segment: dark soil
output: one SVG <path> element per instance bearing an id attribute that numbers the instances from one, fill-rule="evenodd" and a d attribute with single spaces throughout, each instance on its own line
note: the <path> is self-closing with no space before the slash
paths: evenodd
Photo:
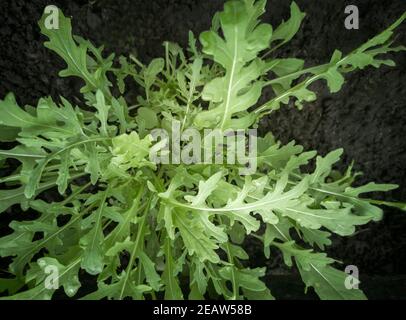
<path id="1" fill-rule="evenodd" d="M 293 139 L 308 149 L 316 149 L 322 154 L 342 146 L 345 150 L 345 156 L 342 162 L 342 169 L 354 160 L 356 170 L 364 172 L 361 182 L 373 181 L 399 184 L 400 188 L 383 196 L 385 200 L 406 200 L 406 53 L 397 53 L 393 56 L 398 65 L 394 68 L 383 67 L 378 70 L 372 68 L 349 75 L 346 84 L 338 94 L 330 95 L 325 87 L 325 83 L 320 83 L 316 86 L 319 99 L 299 111 L 292 106 L 284 108 L 263 121 L 261 128 L 263 132 L 270 130 L 285 143 Z M 62 8 L 65 14 L 73 17 L 74 32 L 98 45 L 104 44 L 108 52 L 123 54 L 136 53 L 144 62 L 163 54 L 162 42 L 166 40 L 177 42 L 183 46 L 187 45 L 188 29 L 197 34 L 209 28 L 213 14 L 222 8 L 223 1 L 174 0 L 70 1 L 58 1 L 51 2 Z M 36 24 L 45 6 L 51 3 L 47 0 L 26 1 L 22 0 L 1 0 L 0 5 L 0 15 L 2 23 L 0 27 L 0 98 L 10 91 L 15 93 L 19 103 L 34 105 L 40 97 L 47 95 L 63 95 L 75 103 L 79 103 L 78 82 L 74 79 L 59 78 L 57 74 L 63 65 L 60 59 L 42 45 L 43 39 Z M 336 48 L 346 53 L 385 28 L 406 10 L 406 0 L 374 0 L 352 1 L 348 4 L 358 5 L 360 16 L 360 30 L 350 30 L 343 28 L 345 2 L 332 0 L 297 0 L 299 7 L 307 13 L 302 29 L 291 42 L 277 54 L 282 57 L 293 56 L 305 59 L 308 66 L 327 62 Z M 357 265 L 365 278 L 367 294 L 374 298 L 405 298 L 406 250 L 406 214 L 392 209 L 385 209 L 385 217 L 383 221 L 371 224 L 361 229 L 358 234 L 348 238 L 336 238 L 330 250 L 329 255 L 348 264 Z M 283 19 L 288 17 L 290 1 L 270 0 L 265 18 L 275 26 Z M 301 297 L 301 286 L 296 289 L 296 282 L 289 277 L 283 277 L 274 282 L 275 292 L 287 298 Z M 254 261 L 265 263 L 259 248 L 252 242 L 247 246 Z M 279 258 L 267 263 L 271 273 L 286 273 Z M 406 22 L 399 28 L 397 41 L 406 45 Z M 286 284 L 295 292 L 299 292 L 297 296 L 285 290 Z M 6 223 L 7 218 L 2 218 L 0 227 Z"/>

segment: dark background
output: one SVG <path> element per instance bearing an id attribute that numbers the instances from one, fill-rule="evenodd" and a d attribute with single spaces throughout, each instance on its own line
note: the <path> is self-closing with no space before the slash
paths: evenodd
<path id="1" fill-rule="evenodd" d="M 138 55 L 142 61 L 147 62 L 152 58 L 163 55 L 162 41 L 175 41 L 185 48 L 188 37 L 188 30 L 192 30 L 196 35 L 209 28 L 213 14 L 222 8 L 223 0 L 202 1 L 196 0 L 124 0 L 118 1 L 96 0 L 90 1 L 0 0 L 0 98 L 10 91 L 15 93 L 18 103 L 34 105 L 40 97 L 48 95 L 54 96 L 63 95 L 74 103 L 79 103 L 78 83 L 75 79 L 59 78 L 57 74 L 64 64 L 55 54 L 43 47 L 44 38 L 40 35 L 37 23 L 46 5 L 54 4 L 63 9 L 65 15 L 73 16 L 73 32 L 90 40 L 97 45 L 104 44 L 108 52 L 127 55 L 131 53 Z M 379 69 L 370 68 L 348 75 L 346 83 L 340 93 L 329 95 L 324 82 L 315 86 L 319 99 L 299 111 L 292 106 L 285 107 L 262 122 L 261 132 L 271 130 L 284 144 L 294 139 L 308 150 L 315 149 L 323 154 L 342 146 L 345 150 L 341 168 L 345 168 L 351 161 L 355 160 L 355 170 L 365 173 L 359 182 L 397 183 L 401 188 L 382 196 L 386 200 L 406 200 L 406 52 L 392 55 L 397 64 L 395 68 L 383 67 Z M 406 10 L 406 0 L 378 1 L 297 0 L 297 4 L 307 14 L 301 29 L 294 39 L 276 54 L 281 57 L 296 57 L 305 59 L 308 66 L 328 62 L 335 48 L 347 53 L 390 25 Z M 329 252 L 331 257 L 359 267 L 364 290 L 370 298 L 406 298 L 406 213 L 385 207 L 385 219 L 378 223 L 372 223 L 362 228 L 353 237 L 335 238 Z M 254 242 L 249 242 L 247 246 L 254 265 L 265 264 L 269 267 L 269 283 L 275 296 L 287 298 L 303 298 L 303 285 L 282 264 L 279 256 L 267 262 L 262 256 L 262 248 Z M 268 0 L 267 11 L 263 19 L 275 27 L 284 19 L 288 19 L 290 0 Z M 360 30 L 346 30 L 344 26 L 344 7 L 351 4 L 357 5 L 360 13 Z M 406 45 L 406 22 L 397 31 L 397 42 Z M 10 211 L 0 216 L 0 229 L 4 228 L 13 217 Z"/>

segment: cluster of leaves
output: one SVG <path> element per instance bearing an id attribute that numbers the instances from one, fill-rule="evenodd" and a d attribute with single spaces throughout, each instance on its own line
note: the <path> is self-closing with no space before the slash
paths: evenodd
<path id="1" fill-rule="evenodd" d="M 360 187 L 352 187 L 356 174 L 349 168 L 343 175 L 332 169 L 342 154 L 341 148 L 322 157 L 312 151 L 306 152 L 293 142 L 283 146 L 269 133 L 258 141 L 258 171 L 250 176 L 240 177 L 237 164 L 154 164 L 148 157 L 152 142 L 149 130 L 153 128 L 171 129 L 171 121 L 179 121 L 183 128 L 246 129 L 255 126 L 261 117 L 293 100 L 298 107 L 317 98 L 308 86 L 318 79 L 325 79 L 332 93 L 338 91 L 344 83 L 344 74 L 367 66 L 394 65 L 392 60 L 383 60 L 382 54 L 406 49 L 392 46 L 393 31 L 406 17 L 406 13 L 390 27 L 348 55 L 335 51 L 329 63 L 304 69 L 304 61 L 296 58 L 280 59 L 271 57 L 274 50 L 289 41 L 297 31 L 304 16 L 295 3 L 291 4 L 291 17 L 274 30 L 271 26 L 258 20 L 265 7 L 265 0 L 239 0 L 226 3 L 223 11 L 215 16 L 211 30 L 200 34 L 200 45 L 191 32 L 187 53 L 174 43 L 165 43 L 165 58 L 157 58 L 145 66 L 135 57 L 104 57 L 102 51 L 80 37 L 72 36 L 70 20 L 59 11 L 59 29 L 47 29 L 44 24 L 46 14 L 39 23 L 42 33 L 50 39 L 44 45 L 58 54 L 66 62 L 66 69 L 60 72 L 61 77 L 74 76 L 83 80 L 82 94 L 87 107 L 74 106 L 62 96 L 57 103 L 48 97 L 40 99 L 36 107 L 20 107 L 11 93 L 0 101 L 0 141 L 14 143 L 13 149 L 0 150 L 1 165 L 6 168 L 13 158 L 21 164 L 13 173 L 0 179 L 0 212 L 12 211 L 15 205 L 38 212 L 36 218 L 10 223 L 10 233 L 0 239 L 0 257 L 11 257 L 7 276 L 0 280 L 0 290 L 8 292 L 7 299 L 50 299 L 56 290 L 45 286 L 48 265 L 57 266 L 59 284 L 67 296 L 88 299 L 151 299 L 197 299 L 222 297 L 228 299 L 274 299 L 263 280 L 266 268 L 249 268 L 249 257 L 241 245 L 248 235 L 262 241 L 265 256 L 271 258 L 271 246 L 282 252 L 287 265 L 297 267 L 307 288 L 312 286 L 321 299 L 364 299 L 361 290 L 347 290 L 344 285 L 346 274 L 333 266 L 339 263 L 323 253 L 332 233 L 347 237 L 355 232 L 356 226 L 382 219 L 382 210 L 376 205 L 391 205 L 405 209 L 405 204 L 383 202 L 359 196 L 364 193 L 391 190 L 397 186 L 370 183 Z M 82 284 L 78 277 L 86 273 L 97 278 L 97 290 L 84 296 L 77 293 Z M 132 106 L 124 97 L 131 79 L 144 91 Z M 264 87 L 272 88 L 274 98 L 262 105 L 257 105 Z M 49 202 L 42 196 L 56 187 L 61 199 Z M 312 161 L 316 164 L 313 172 L 306 172 L 302 168 Z"/>

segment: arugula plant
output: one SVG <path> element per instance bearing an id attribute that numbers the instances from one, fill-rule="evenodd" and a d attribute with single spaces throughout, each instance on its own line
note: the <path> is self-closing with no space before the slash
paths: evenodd
<path id="1" fill-rule="evenodd" d="M 154 59 L 147 66 L 134 57 L 105 57 L 102 49 L 71 33 L 71 22 L 59 11 L 59 29 L 46 29 L 44 16 L 39 23 L 42 33 L 49 38 L 45 45 L 65 60 L 66 68 L 59 73 L 61 77 L 77 77 L 83 80 L 82 94 L 85 107 L 75 106 L 61 96 L 58 102 L 48 97 L 40 99 L 37 106 L 19 106 L 11 92 L 0 103 L 0 140 L 15 145 L 11 150 L 0 150 L 1 167 L 9 166 L 11 158 L 21 163 L 16 170 L 0 179 L 0 212 L 12 212 L 16 205 L 37 212 L 36 218 L 11 222 L 9 233 L 0 239 L 0 256 L 10 259 L 8 271 L 0 282 L 0 290 L 6 291 L 4 299 L 50 299 L 59 287 L 69 297 L 88 299 L 184 299 L 224 298 L 229 299 L 274 299 L 263 280 L 266 268 L 249 268 L 249 257 L 241 245 L 246 237 L 254 237 L 262 243 L 265 256 L 271 259 L 271 247 L 282 252 L 286 265 L 297 268 L 306 287 L 312 287 L 321 299 L 365 299 L 361 290 L 344 288 L 346 275 L 340 263 L 322 252 L 331 242 L 330 235 L 351 236 L 359 225 L 382 219 L 381 204 L 405 209 L 405 204 L 384 202 L 362 196 L 366 193 L 395 189 L 396 185 L 371 183 L 358 187 L 352 186 L 357 174 L 350 168 L 343 174 L 332 169 L 344 150 L 335 150 L 323 157 L 294 143 L 282 145 L 269 133 L 258 141 L 258 171 L 250 176 L 239 176 L 238 166 L 225 164 L 155 164 L 147 157 L 153 145 L 149 131 L 153 128 L 170 128 L 171 121 L 177 120 L 186 128 L 248 129 L 256 126 L 262 117 L 293 101 L 298 108 L 317 98 L 309 85 L 318 80 L 325 80 L 332 94 L 341 89 L 346 73 L 372 66 L 394 66 L 394 62 L 381 56 L 386 53 L 406 50 L 401 46 L 394 47 L 392 37 L 395 29 L 406 17 L 406 13 L 387 29 L 347 55 L 336 50 L 327 64 L 304 68 L 304 61 L 296 58 L 274 58 L 274 50 L 289 42 L 298 30 L 305 15 L 294 2 L 291 6 L 291 17 L 275 29 L 259 20 L 266 4 L 265 0 L 246 0 L 226 2 L 223 11 L 215 15 L 211 29 L 201 34 L 198 42 L 190 31 L 187 52 L 174 43 L 165 42 L 165 57 Z M 85 273 L 95 277 L 98 289 L 85 295 L 78 293 Z M 130 80 L 141 90 L 135 102 L 125 98 Z M 275 97 L 261 105 L 257 104 L 265 87 L 272 89 Z M 57 269 L 55 287 L 47 285 L 50 265 Z M 50 192 L 61 195 L 51 202 L 43 196 Z M 302 168 L 313 161 L 315 169 L 310 172 Z"/>

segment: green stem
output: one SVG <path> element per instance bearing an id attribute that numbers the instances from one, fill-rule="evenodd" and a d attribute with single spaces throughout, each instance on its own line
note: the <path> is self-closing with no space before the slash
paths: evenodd
<path id="1" fill-rule="evenodd" d="M 64 206 L 66 204 L 71 203 L 69 202 L 79 194 L 81 193 L 91 185 L 91 182 L 88 182 L 88 183 L 84 185 L 78 189 L 69 196 L 59 204 L 62 206 Z"/>
<path id="2" fill-rule="evenodd" d="M 310 73 L 315 73 L 319 71 L 321 68 L 321 70 L 328 67 L 330 64 L 326 63 L 328 64 L 324 64 L 316 66 L 311 67 L 294 72 L 277 78 L 267 81 L 264 85 L 264 86 L 273 85 L 271 84 L 277 83 L 283 80 L 291 78 L 296 78 L 301 75 L 303 74 Z"/>
<path id="3" fill-rule="evenodd" d="M 225 246 L 228 260 L 229 263 L 232 264 L 231 268 L 231 272 L 232 292 L 233 296 L 232 294 L 231 300 L 235 300 L 237 299 L 239 295 L 238 293 L 238 289 L 235 272 L 234 273 L 234 268 L 235 264 L 234 263 L 233 258 L 229 244 L 229 242 L 227 242 L 223 245 Z M 222 219 L 219 215 L 218 217 L 219 223 L 222 224 L 223 224 Z"/>
<path id="4" fill-rule="evenodd" d="M 125 291 L 128 281 L 130 275 L 136 258 L 141 247 L 142 247 L 144 238 L 146 221 L 147 221 L 147 217 L 149 208 L 150 208 L 151 198 L 149 198 L 147 207 L 145 209 L 144 214 L 143 216 L 139 218 L 138 222 L 139 226 L 138 225 L 137 235 L 133 249 L 131 253 L 130 260 L 128 265 L 126 271 L 124 282 L 119 298 L 120 300 L 124 298 Z"/>

